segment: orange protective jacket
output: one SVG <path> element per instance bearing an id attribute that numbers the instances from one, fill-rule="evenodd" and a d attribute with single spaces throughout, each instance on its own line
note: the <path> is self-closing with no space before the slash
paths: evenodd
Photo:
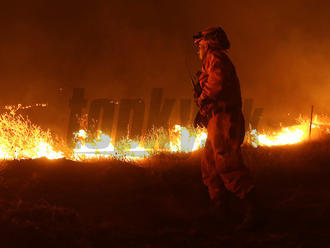
<path id="1" fill-rule="evenodd" d="M 226 107 L 232 107 L 236 108 L 240 110 L 242 106 L 241 94 L 239 81 L 234 67 L 231 61 L 225 52 L 218 49 L 209 49 L 204 58 L 203 59 L 202 72 L 199 79 L 200 85 L 202 89 L 202 92 L 198 100 L 201 106 L 206 104 L 208 109 L 216 107 L 220 105 L 224 105 Z"/>

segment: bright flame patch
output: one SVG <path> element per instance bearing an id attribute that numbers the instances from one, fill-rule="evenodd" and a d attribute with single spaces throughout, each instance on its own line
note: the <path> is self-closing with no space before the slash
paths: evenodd
<path id="1" fill-rule="evenodd" d="M 60 139 L 54 137 L 49 130 L 45 131 L 20 115 L 15 114 L 18 108 L 10 107 L 5 108 L 10 112 L 0 115 L 0 160 L 33 159 L 44 157 L 51 159 L 55 159 L 64 158 L 76 161 L 82 161 L 100 159 L 117 159 L 129 161 L 139 160 L 149 158 L 162 152 L 177 153 L 190 153 L 204 147 L 207 137 L 207 133 L 206 129 L 189 127 L 184 127 L 177 125 L 168 130 L 161 129 L 153 130 L 137 140 L 123 139 L 118 142 L 113 142 L 111 136 L 100 131 L 93 138 L 89 137 L 87 130 L 81 130 L 75 134 L 75 145 L 74 149 L 68 149 Z M 285 127 L 278 131 L 262 131 L 252 130 L 247 133 L 247 143 L 254 147 L 263 146 L 276 146 L 301 143 L 309 139 L 309 132 L 310 122 L 300 118 L 297 125 Z M 317 116 L 315 116 L 312 127 L 313 134 L 322 129 L 322 133 L 330 134 L 330 124 L 327 117 L 320 120 Z M 37 105 L 40 107 L 45 107 L 45 105 Z"/>

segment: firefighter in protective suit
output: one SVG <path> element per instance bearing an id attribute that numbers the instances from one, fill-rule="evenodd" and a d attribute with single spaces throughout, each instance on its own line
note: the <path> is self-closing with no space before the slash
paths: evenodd
<path id="1" fill-rule="evenodd" d="M 199 115 L 203 116 L 206 121 L 208 136 L 204 150 L 201 166 L 203 182 L 208 187 L 209 195 L 213 208 L 217 211 L 226 211 L 228 208 L 228 196 L 231 192 L 244 202 L 245 214 L 243 221 L 237 229 L 248 229 L 254 225 L 255 221 L 255 186 L 250 174 L 249 169 L 243 163 L 240 146 L 243 141 L 245 133 L 244 119 L 242 113 L 242 102 L 239 81 L 232 63 L 227 54 L 230 44 L 225 32 L 219 27 L 207 29 L 194 36 L 194 44 L 198 49 L 199 56 L 202 61 L 202 67 L 199 79 L 199 83 L 201 91 L 195 95 L 195 100 L 200 109 Z"/>

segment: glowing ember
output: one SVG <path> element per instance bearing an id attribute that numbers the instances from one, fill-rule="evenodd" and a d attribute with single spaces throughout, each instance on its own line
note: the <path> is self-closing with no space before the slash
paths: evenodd
<path id="1" fill-rule="evenodd" d="M 48 104 L 46 103 L 41 103 L 37 104 L 23 106 L 22 104 L 14 105 L 8 105 L 4 107 L 4 109 L 10 111 L 11 114 L 17 114 L 15 113 L 19 110 L 24 110 L 32 108 L 39 107 L 44 108 L 48 106 Z"/>

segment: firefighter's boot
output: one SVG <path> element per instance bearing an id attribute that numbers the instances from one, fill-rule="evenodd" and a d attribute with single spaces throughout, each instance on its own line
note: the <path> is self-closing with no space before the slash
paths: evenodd
<path id="1" fill-rule="evenodd" d="M 249 192 L 245 199 L 241 200 L 244 202 L 244 215 L 242 223 L 237 226 L 236 229 L 238 231 L 252 231 L 258 228 L 260 223 L 260 218 L 259 213 L 256 213 L 260 210 L 259 206 L 258 201 L 255 190 L 251 190 L 253 191 Z"/>
<path id="2" fill-rule="evenodd" d="M 217 222 L 228 223 L 231 214 L 230 207 L 231 201 L 229 192 L 226 192 L 224 196 L 223 196 L 219 199 L 215 199 L 212 201 L 211 202 L 210 212 L 213 217 Z"/>

